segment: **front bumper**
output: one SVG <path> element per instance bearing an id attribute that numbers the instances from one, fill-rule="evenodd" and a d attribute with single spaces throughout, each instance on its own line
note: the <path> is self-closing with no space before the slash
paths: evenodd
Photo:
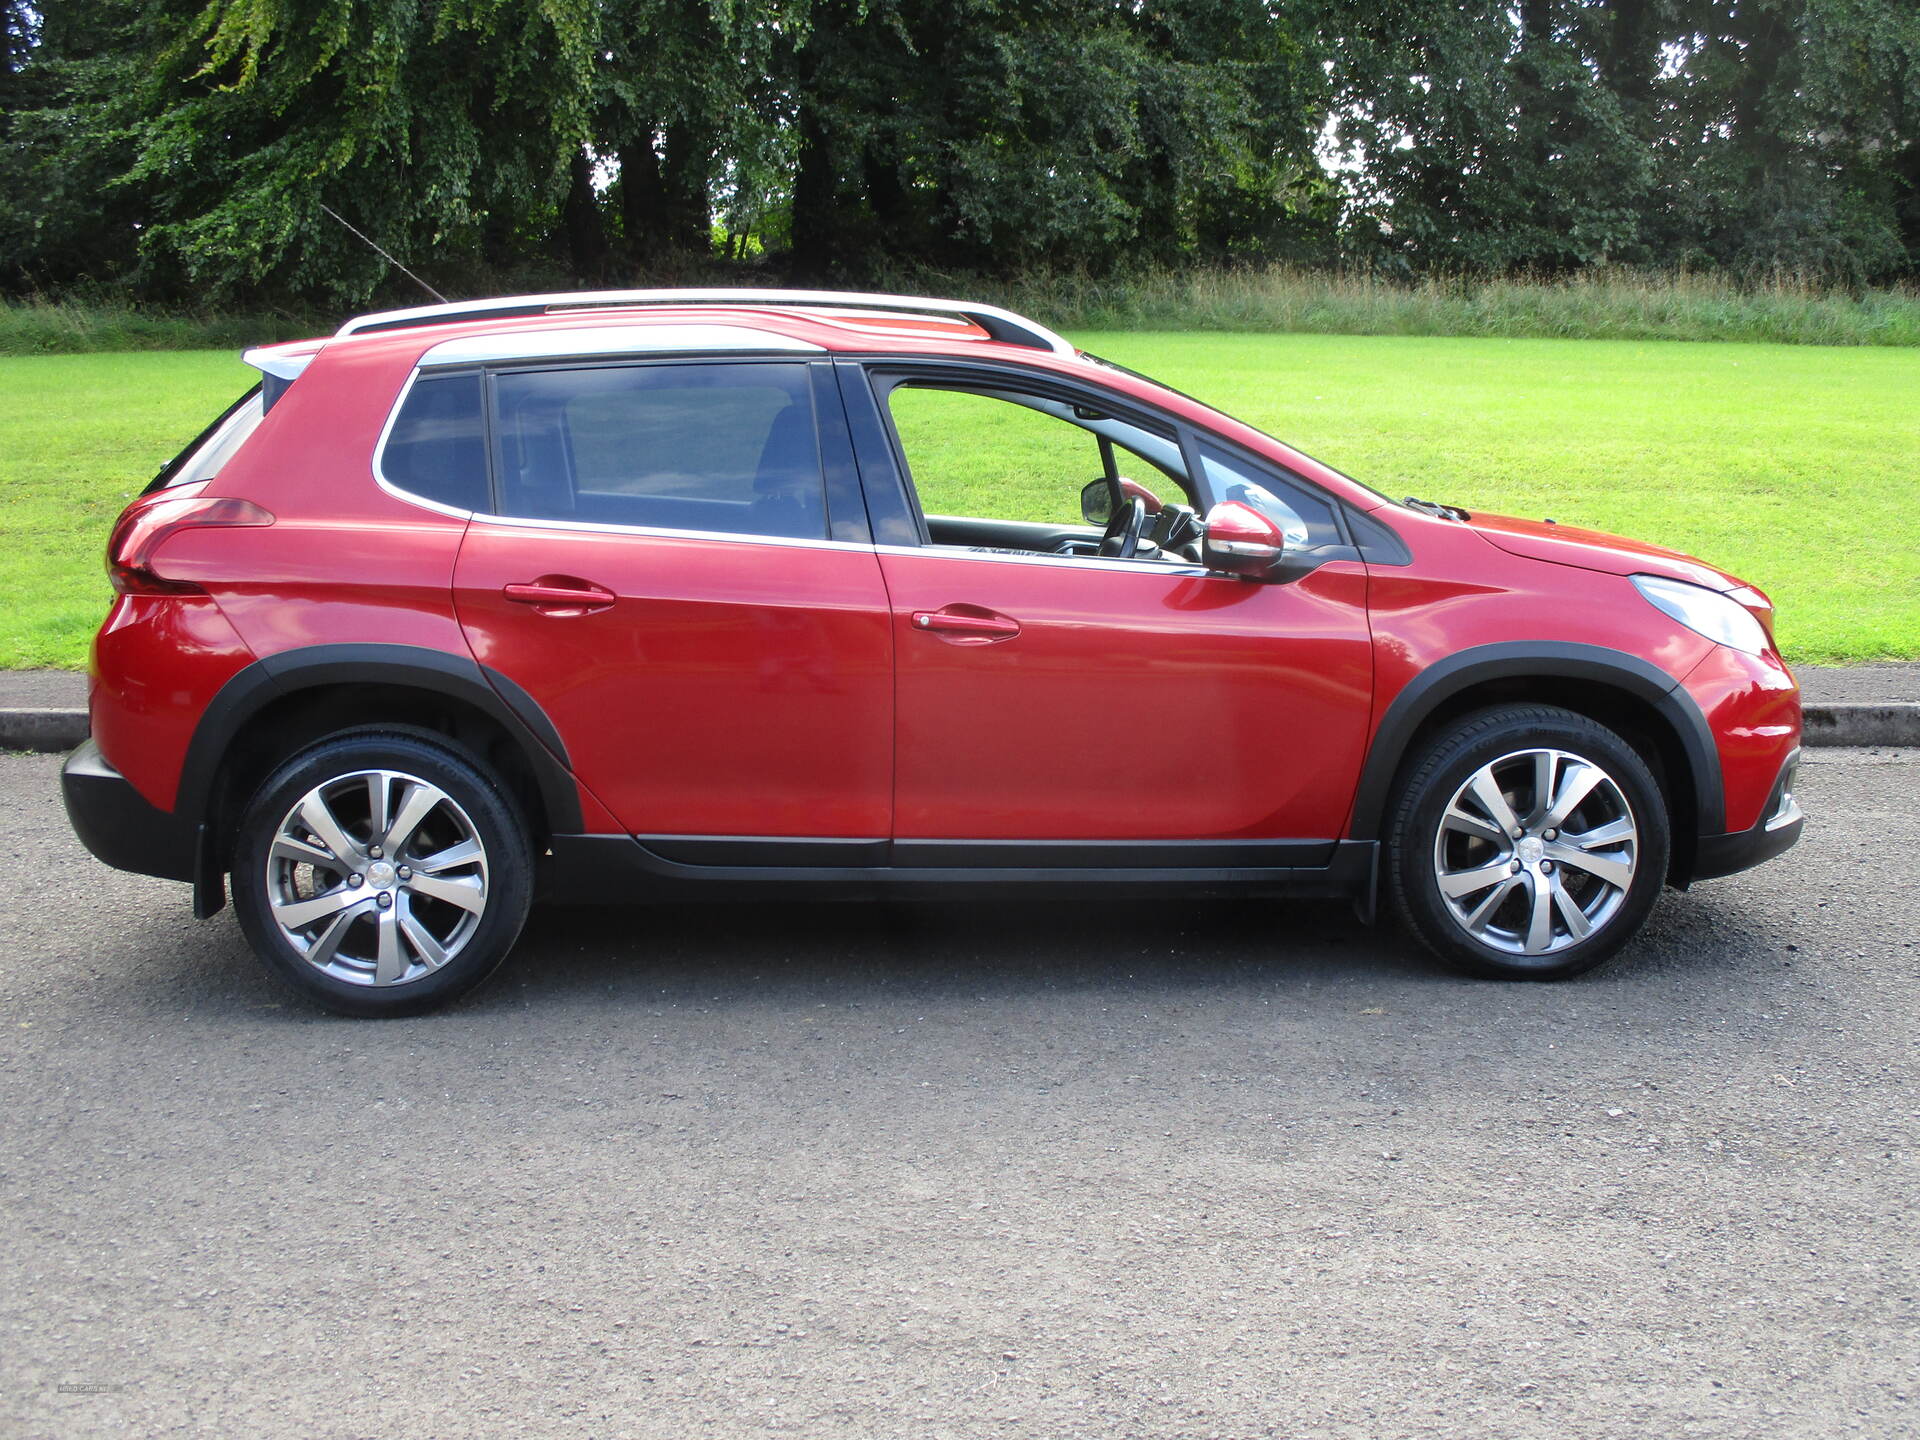
<path id="1" fill-rule="evenodd" d="M 1758 865 L 1784 852 L 1799 840 L 1805 821 L 1792 790 L 1802 751 L 1796 747 L 1784 763 L 1758 823 L 1750 830 L 1699 837 L 1692 869 L 1692 879 L 1710 879 L 1732 874 Z"/>
<path id="2" fill-rule="evenodd" d="M 96 743 L 89 739 L 70 754 L 62 770 L 63 797 L 71 825 L 87 849 L 106 864 L 127 871 L 174 880 L 195 881 L 201 840 L 200 827 L 153 806 L 105 760 Z"/>

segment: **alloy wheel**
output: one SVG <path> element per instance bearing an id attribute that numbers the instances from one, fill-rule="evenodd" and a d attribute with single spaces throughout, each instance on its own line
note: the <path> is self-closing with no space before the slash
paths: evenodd
<path id="1" fill-rule="evenodd" d="M 389 769 L 367 769 L 344 774 L 315 786 L 290 808 L 278 824 L 266 859 L 270 915 L 292 947 L 315 970 L 349 984 L 378 987 L 401 986 L 438 970 L 462 951 L 486 913 L 489 887 L 488 855 L 472 818 L 446 791 L 420 777 Z"/>
<path id="2" fill-rule="evenodd" d="M 1434 841 L 1432 869 L 1443 903 L 1454 921 L 1473 939 L 1496 950 L 1529 957 L 1548 955 L 1576 946 L 1607 925 L 1624 902 L 1637 870 L 1641 837 L 1631 807 L 1617 781 L 1590 759 L 1558 748 L 1517 749 L 1478 768 L 1457 789 L 1444 809 Z"/>

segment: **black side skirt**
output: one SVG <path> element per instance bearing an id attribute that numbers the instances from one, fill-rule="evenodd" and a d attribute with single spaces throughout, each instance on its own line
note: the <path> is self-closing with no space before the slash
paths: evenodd
<path id="1" fill-rule="evenodd" d="M 1364 919 L 1373 919 L 1379 846 L 1373 841 L 1164 842 L 1118 847 L 1080 842 L 903 842 L 782 840 L 775 842 L 697 837 L 555 835 L 544 858 L 540 894 L 555 903 L 599 904 L 637 900 L 841 899 L 978 897 L 984 888 L 1019 897 L 1099 894 L 1284 896 L 1352 899 Z M 784 854 L 758 849 L 776 843 Z M 895 864 L 878 863 L 890 850 Z M 779 863 L 737 863 L 770 858 Z"/>

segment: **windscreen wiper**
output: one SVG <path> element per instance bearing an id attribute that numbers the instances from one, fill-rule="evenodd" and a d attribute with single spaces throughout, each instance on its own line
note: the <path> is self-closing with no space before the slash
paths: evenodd
<path id="1" fill-rule="evenodd" d="M 1407 507 L 1441 518 L 1445 518 L 1465 522 L 1471 519 L 1469 512 L 1462 508 L 1408 496 L 1401 502 Z"/>

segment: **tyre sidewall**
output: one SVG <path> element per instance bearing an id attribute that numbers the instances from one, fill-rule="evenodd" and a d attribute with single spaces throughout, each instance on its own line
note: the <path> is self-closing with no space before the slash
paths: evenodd
<path id="1" fill-rule="evenodd" d="M 364 731 L 335 736 L 294 757 L 268 778 L 248 802 L 237 830 L 231 881 L 236 913 L 247 939 L 270 969 L 299 992 L 334 1012 L 366 1017 L 415 1015 L 445 1004 L 479 984 L 498 967 L 518 936 L 527 913 L 532 891 L 531 854 L 525 824 L 512 800 L 488 778 L 474 757 L 451 745 L 392 732 Z M 359 770 L 378 768 L 401 771 L 438 785 L 466 811 L 487 850 L 488 906 L 472 936 L 452 961 L 419 980 L 393 987 L 360 986 L 328 976 L 306 962 L 272 917 L 267 885 L 268 855 L 279 823 L 304 794 L 330 779 Z"/>
<path id="2" fill-rule="evenodd" d="M 1616 733 L 1594 721 L 1557 707 L 1529 706 L 1490 711 L 1466 718 L 1436 739 L 1403 786 L 1390 831 L 1389 882 L 1396 909 L 1413 933 L 1442 960 L 1467 972 L 1495 978 L 1558 979 L 1581 973 L 1609 959 L 1641 930 L 1664 886 L 1670 850 L 1669 808 L 1659 783 L 1641 755 Z M 1620 907 L 1597 932 L 1572 946 L 1537 958 L 1511 954 L 1474 939 L 1455 920 L 1439 891 L 1433 864 L 1434 839 L 1449 800 L 1476 770 L 1508 753 L 1531 748 L 1556 748 L 1597 763 L 1619 787 L 1633 814 L 1639 837 L 1635 876 Z"/>

